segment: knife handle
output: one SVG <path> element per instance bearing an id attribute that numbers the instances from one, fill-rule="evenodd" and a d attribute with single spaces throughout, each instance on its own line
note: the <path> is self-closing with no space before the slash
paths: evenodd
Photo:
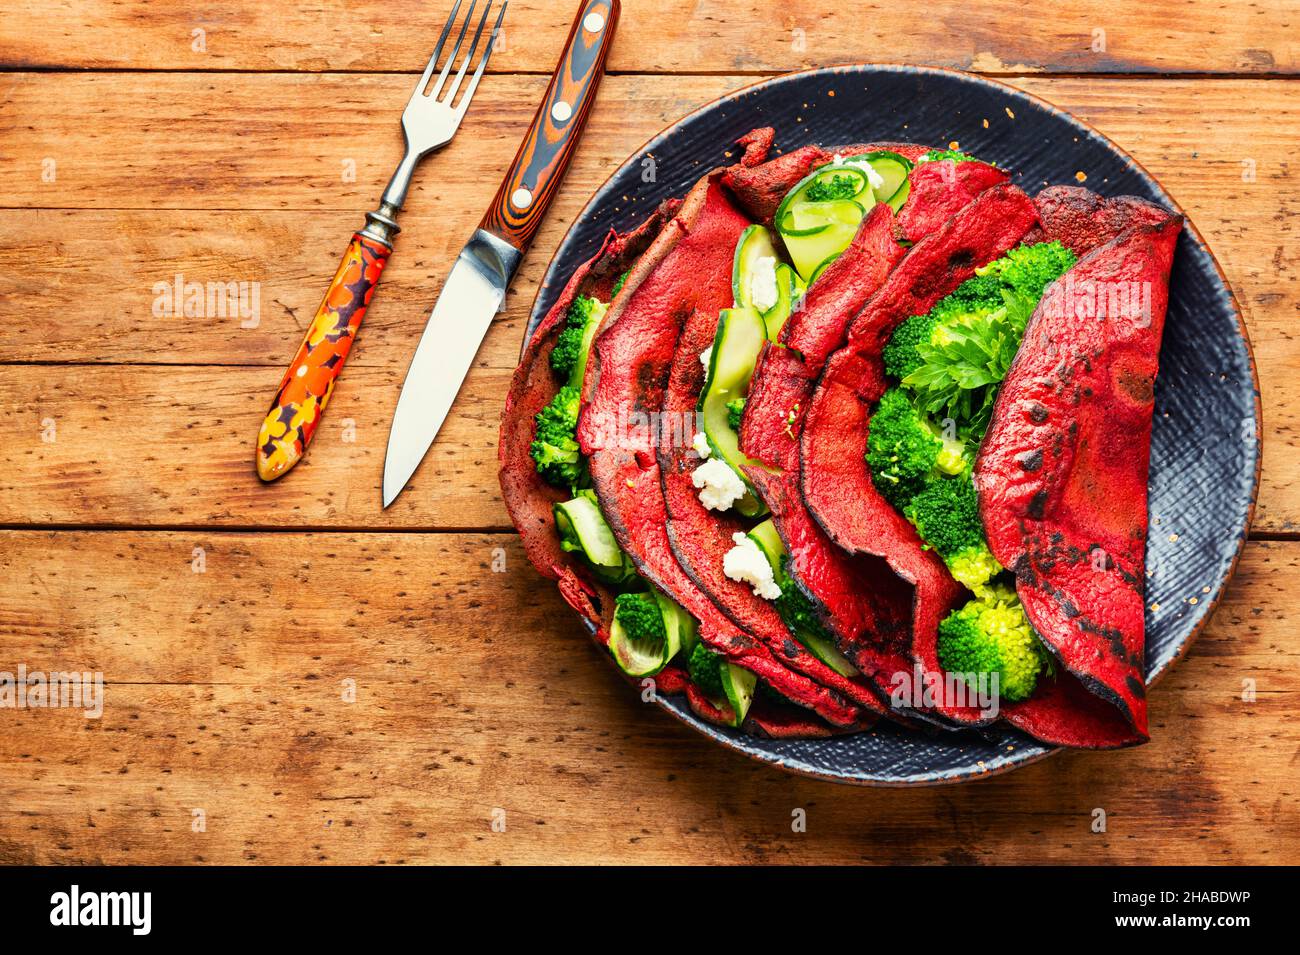
<path id="1" fill-rule="evenodd" d="M 479 227 L 507 242 L 522 253 L 527 249 L 559 186 L 587 120 L 607 60 L 620 10 L 619 0 L 584 0 L 572 25 L 568 40 L 539 109 L 503 182 Z"/>
<path id="2" fill-rule="evenodd" d="M 256 461 L 258 476 L 264 481 L 272 481 L 290 470 L 303 456 L 329 400 L 391 251 L 391 246 L 356 232 L 283 380 L 259 431 Z"/>

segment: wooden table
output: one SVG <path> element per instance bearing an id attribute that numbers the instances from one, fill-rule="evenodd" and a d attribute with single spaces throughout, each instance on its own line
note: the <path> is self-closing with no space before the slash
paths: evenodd
<path id="1" fill-rule="evenodd" d="M 511 0 L 506 37 L 457 141 L 417 175 L 397 251 L 307 463 L 279 483 L 263 487 L 252 470 L 256 427 L 347 240 L 400 156 L 397 116 L 449 4 L 396 0 L 288 4 L 22 0 L 0 26 L 0 181 L 7 206 L 0 252 L 0 668 L 101 670 L 108 685 L 102 719 L 68 709 L 0 709 L 0 862 L 210 863 L 305 862 L 1300 862 L 1300 683 L 1295 590 L 1300 586 L 1300 464 L 1294 418 L 1300 401 L 1298 167 L 1300 11 L 1285 2 L 1077 2 L 1051 16 L 1012 1 L 931 3 L 910 19 L 893 4 L 767 0 L 628 0 L 605 85 L 567 181 L 435 447 L 407 491 L 387 513 L 378 506 L 382 461 L 397 388 L 450 256 L 478 221 L 544 88 L 571 16 L 569 3 Z M 1120 753 L 1073 753 L 969 786 L 903 791 L 853 789 L 795 778 L 718 749 L 636 699 L 583 637 L 566 607 L 524 559 L 499 498 L 494 451 L 500 406 L 540 275 L 576 212 L 613 167 L 668 122 L 759 75 L 859 60 L 941 65 L 989 73 L 1072 112 L 1113 138 L 1167 185 L 1211 243 L 1237 293 L 1254 341 L 1264 396 L 1265 468 L 1255 527 L 1233 586 L 1194 650 L 1153 692 L 1151 745 Z M 187 282 L 260 282 L 259 321 L 155 307 L 177 275 Z M 793 810 L 806 809 L 807 832 L 792 832 Z M 1095 808 L 1107 811 L 1106 832 L 1092 832 Z"/>

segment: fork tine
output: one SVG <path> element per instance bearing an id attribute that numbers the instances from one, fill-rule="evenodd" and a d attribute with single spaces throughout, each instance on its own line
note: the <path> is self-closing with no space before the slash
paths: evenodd
<path id="1" fill-rule="evenodd" d="M 451 69 L 457 58 L 477 4 L 477 0 L 472 0 L 471 4 L 458 36 L 454 47 L 449 55 L 436 83 L 430 93 L 434 99 L 438 99 Z"/>
<path id="2" fill-rule="evenodd" d="M 492 5 L 492 0 L 488 0 L 473 38 L 471 47 L 467 50 L 453 84 L 447 94 L 445 102 L 449 107 L 453 104 L 467 69 L 474 56 Z"/>
<path id="3" fill-rule="evenodd" d="M 445 42 L 455 22 L 462 0 L 455 0 L 453 8 L 440 34 L 432 54 L 424 71 L 412 94 L 412 101 L 417 96 L 422 95 L 427 85 L 439 59 Z"/>
<path id="4" fill-rule="evenodd" d="M 508 5 L 508 0 L 503 0 L 502 6 L 497 17 L 481 58 L 475 71 L 472 76 L 460 103 L 456 108 L 456 112 L 462 117 L 467 109 L 490 57 Z"/>

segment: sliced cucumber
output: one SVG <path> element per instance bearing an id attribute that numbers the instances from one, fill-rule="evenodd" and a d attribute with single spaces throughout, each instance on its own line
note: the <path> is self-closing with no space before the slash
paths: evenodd
<path id="1" fill-rule="evenodd" d="M 754 308 L 738 307 L 722 311 L 710 357 L 709 371 L 699 402 L 703 428 L 713 454 L 725 461 L 746 485 L 747 493 L 735 506 L 738 513 L 751 518 L 766 512 L 742 470 L 746 466 L 757 463 L 740 452 L 738 435 L 729 422 L 727 403 L 737 398 L 747 397 L 758 354 L 766 338 L 766 324 Z"/>
<path id="2" fill-rule="evenodd" d="M 719 671 L 724 692 L 734 714 L 734 725 L 738 727 L 742 724 L 752 703 L 757 677 L 750 671 L 729 662 L 723 662 Z"/>
<path id="3" fill-rule="evenodd" d="M 790 265 L 779 263 L 776 268 L 778 296 L 777 304 L 763 315 L 768 340 L 778 342 L 782 328 L 793 312 L 808 286 Z"/>
<path id="4" fill-rule="evenodd" d="M 838 163 L 819 167 L 798 183 L 783 200 L 775 215 L 775 224 L 795 266 L 809 284 L 848 246 L 862 218 L 876 202 L 886 202 L 897 213 L 910 193 L 909 174 L 913 164 L 896 152 L 881 150 L 844 158 Z M 846 191 L 823 188 L 835 182 L 835 176 L 854 175 L 862 180 L 861 186 L 853 197 L 840 196 L 828 201 L 818 197 Z M 867 173 L 853 167 L 867 164 L 881 181 L 873 187 Z"/>
<path id="5" fill-rule="evenodd" d="M 797 186 L 782 202 L 774 220 L 794 266 L 803 278 L 810 281 L 818 267 L 829 258 L 837 256 L 849 245 L 863 217 L 877 201 L 868 187 L 854 198 L 812 203 L 799 198 L 801 187 Z"/>
<path id="6" fill-rule="evenodd" d="M 796 638 L 817 658 L 841 675 L 851 677 L 860 675 L 860 671 L 829 641 L 817 635 L 805 632 L 795 633 Z"/>
<path id="7" fill-rule="evenodd" d="M 572 500 L 555 504 L 553 510 L 562 548 L 567 551 L 579 551 L 602 579 L 612 582 L 622 582 L 631 576 L 630 562 L 619 546 L 592 493 L 580 493 Z"/>
<path id="8" fill-rule="evenodd" d="M 751 225 L 743 231 L 736 247 L 733 262 L 733 293 L 735 304 L 742 307 L 753 307 L 762 312 L 763 308 L 754 303 L 754 288 L 756 278 L 761 280 L 760 269 L 765 268 L 763 261 L 769 259 L 773 263 L 780 261 L 770 233 L 763 225 Z"/>
<path id="9" fill-rule="evenodd" d="M 785 572 L 784 559 L 787 552 L 784 544 L 771 520 L 767 520 L 754 527 L 748 534 L 767 558 L 772 567 L 775 580 L 785 594 L 787 588 L 794 588 L 798 586 Z M 841 675 L 856 676 L 860 672 L 830 641 L 819 635 L 802 628 L 790 627 L 791 634 L 816 657 Z"/>
<path id="10" fill-rule="evenodd" d="M 778 533 L 773 521 L 769 519 L 758 524 L 748 532 L 748 537 L 753 540 L 766 557 L 773 570 L 774 576 L 780 586 L 784 577 L 782 559 L 786 552 L 785 546 Z"/>
<path id="11" fill-rule="evenodd" d="M 608 310 L 608 304 L 598 302 L 596 307 L 592 309 L 590 318 L 583 330 L 583 335 L 578 358 L 575 364 L 569 383 L 581 386 L 583 381 L 592 343 Z"/>
<path id="12" fill-rule="evenodd" d="M 620 614 L 625 600 L 634 602 L 637 607 L 644 607 L 647 593 L 621 594 L 611 627 L 608 648 L 619 667 L 630 676 L 637 677 L 651 676 L 659 672 L 678 654 L 685 629 L 682 618 L 689 616 L 672 601 L 652 587 L 649 592 L 651 613 L 657 613 L 663 624 L 664 637 L 634 637 L 627 629 Z"/>
<path id="13" fill-rule="evenodd" d="M 687 611 L 658 589 L 652 590 L 659 604 L 664 621 L 666 633 L 665 663 L 671 660 L 682 653 L 689 655 L 698 639 L 697 622 Z"/>
<path id="14" fill-rule="evenodd" d="M 668 661 L 665 657 L 665 643 L 632 639 L 616 616 L 611 626 L 608 649 L 622 671 L 632 677 L 640 677 L 651 676 L 661 671 Z"/>
<path id="15" fill-rule="evenodd" d="M 867 163 L 883 181 L 880 185 L 873 187 L 873 193 L 878 201 L 887 202 L 896 213 L 905 200 L 910 187 L 909 178 L 912 163 L 900 154 L 882 150 L 845 158 L 844 163 Z"/>

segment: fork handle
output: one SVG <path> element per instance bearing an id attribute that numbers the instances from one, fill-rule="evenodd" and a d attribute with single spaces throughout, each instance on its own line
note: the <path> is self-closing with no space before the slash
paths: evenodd
<path id="1" fill-rule="evenodd" d="M 317 428 L 392 249 L 391 245 L 355 232 L 332 281 L 277 392 L 258 433 L 256 470 L 263 481 L 275 480 L 294 466 L 302 457 Z"/>
<path id="2" fill-rule="evenodd" d="M 541 104 L 513 162 L 480 227 L 509 243 L 522 253 L 529 246 L 559 186 L 587 120 L 604 70 L 620 11 L 620 0 L 584 0 L 572 25 L 568 40 Z"/>

